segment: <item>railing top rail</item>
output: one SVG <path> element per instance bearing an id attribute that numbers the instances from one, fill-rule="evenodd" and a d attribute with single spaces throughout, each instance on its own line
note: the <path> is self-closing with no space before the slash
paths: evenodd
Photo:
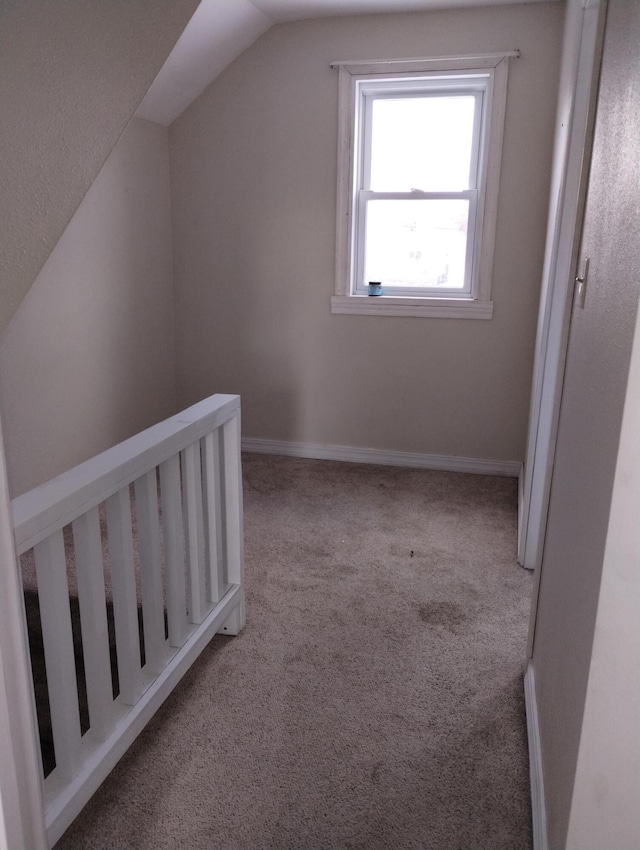
<path id="1" fill-rule="evenodd" d="M 240 411 L 240 397 L 236 395 L 215 394 L 94 457 L 38 487 L 14 499 L 11 503 L 17 552 L 21 554 L 172 456 L 234 417 Z"/>

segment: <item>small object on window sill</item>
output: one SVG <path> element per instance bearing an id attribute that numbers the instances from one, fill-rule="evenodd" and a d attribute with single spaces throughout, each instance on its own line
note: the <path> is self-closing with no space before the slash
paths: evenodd
<path id="1" fill-rule="evenodd" d="M 381 282 L 374 282 L 370 281 L 368 284 L 368 292 L 369 296 L 378 296 L 382 295 L 382 286 Z"/>

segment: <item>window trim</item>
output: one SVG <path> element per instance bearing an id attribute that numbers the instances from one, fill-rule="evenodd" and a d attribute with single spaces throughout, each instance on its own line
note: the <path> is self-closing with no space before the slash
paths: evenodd
<path id="1" fill-rule="evenodd" d="M 338 157 L 336 236 L 335 292 L 331 300 L 331 312 L 338 314 L 383 315 L 491 319 L 493 314 L 493 303 L 491 299 L 491 285 L 503 136 L 509 59 L 520 55 L 519 50 L 501 53 L 458 57 L 443 57 L 369 62 L 365 61 L 339 62 L 332 63 L 339 73 Z M 474 72 L 490 74 L 486 108 L 487 134 L 484 197 L 484 203 L 479 199 L 477 210 L 477 226 L 482 234 L 481 244 L 476 252 L 477 274 L 475 292 L 464 296 L 442 297 L 427 295 L 410 297 L 385 295 L 373 297 L 352 293 L 351 288 L 352 244 L 355 251 L 352 215 L 355 186 L 355 158 L 352 153 L 357 131 L 354 120 L 357 82 L 364 79 L 373 81 L 376 75 L 410 75 L 414 73 L 445 72 Z"/>

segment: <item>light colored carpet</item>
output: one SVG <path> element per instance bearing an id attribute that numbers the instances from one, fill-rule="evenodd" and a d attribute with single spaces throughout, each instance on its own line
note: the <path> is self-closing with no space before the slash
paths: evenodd
<path id="1" fill-rule="evenodd" d="M 244 456 L 248 626 L 238 638 L 216 637 L 59 843 L 58 850 L 263 850 L 529 850 L 531 839 L 525 723 L 522 684 L 531 576 L 516 564 L 516 482 L 509 479 L 254 455 Z"/>

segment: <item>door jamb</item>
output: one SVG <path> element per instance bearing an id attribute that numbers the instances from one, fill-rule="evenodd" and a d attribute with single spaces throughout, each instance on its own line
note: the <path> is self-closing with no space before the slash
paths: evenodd
<path id="1" fill-rule="evenodd" d="M 585 204 L 595 119 L 597 89 L 602 51 L 607 0 L 568 0 L 563 49 L 566 64 L 561 74 L 569 77 L 569 99 L 567 104 L 562 103 L 562 90 L 558 107 L 552 188 L 540 309 L 537 334 L 527 452 L 519 508 L 518 560 L 526 568 L 535 570 L 527 650 L 528 657 L 532 656 L 544 541 L 572 308 L 578 250 Z"/>

